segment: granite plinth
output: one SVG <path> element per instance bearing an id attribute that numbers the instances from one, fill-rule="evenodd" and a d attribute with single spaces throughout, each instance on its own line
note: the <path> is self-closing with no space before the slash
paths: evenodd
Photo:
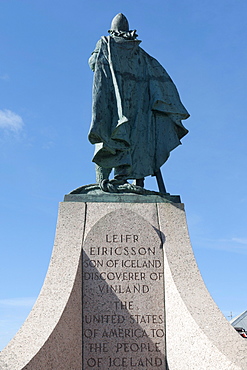
<path id="1" fill-rule="evenodd" d="M 231 326 L 223 316 L 208 293 L 196 264 L 188 234 L 183 204 L 167 202 L 143 203 L 65 201 L 60 206 L 54 249 L 46 279 L 39 297 L 32 311 L 21 329 L 0 355 L 0 370 L 33 370 L 44 369 L 48 370 L 113 369 L 165 369 L 168 362 L 169 370 L 247 370 L 247 343 Z"/>

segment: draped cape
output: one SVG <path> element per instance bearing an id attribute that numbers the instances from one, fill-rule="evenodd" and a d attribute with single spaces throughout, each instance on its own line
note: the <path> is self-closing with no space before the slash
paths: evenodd
<path id="1" fill-rule="evenodd" d="M 92 144 L 96 144 L 93 161 L 103 168 L 115 168 L 123 165 L 128 166 L 129 170 L 128 178 L 132 179 L 141 178 L 155 173 L 169 157 L 169 153 L 181 143 L 180 139 L 187 134 L 188 130 L 183 126 L 181 120 L 188 118 L 189 114 L 181 102 L 178 92 L 173 82 L 165 70 L 158 61 L 146 53 L 139 45 L 140 40 L 125 40 L 119 37 L 108 37 L 100 38 L 89 61 L 90 66 L 94 72 L 92 120 L 89 135 L 89 140 Z"/>

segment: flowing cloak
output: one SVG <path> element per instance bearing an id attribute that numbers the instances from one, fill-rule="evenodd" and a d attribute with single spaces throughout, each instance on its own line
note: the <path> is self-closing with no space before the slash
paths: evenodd
<path id="1" fill-rule="evenodd" d="M 122 38 L 109 36 L 100 38 L 89 61 L 90 66 L 94 72 L 92 120 L 89 135 L 89 141 L 95 145 L 94 162 L 104 168 L 115 168 L 119 166 L 128 166 L 129 179 L 142 178 L 149 175 L 154 175 L 169 157 L 170 152 L 180 144 L 180 139 L 189 132 L 180 121 L 189 117 L 188 112 L 182 104 L 177 90 L 173 82 L 165 70 L 158 61 L 146 53 L 139 45 L 140 40 L 126 40 Z"/>

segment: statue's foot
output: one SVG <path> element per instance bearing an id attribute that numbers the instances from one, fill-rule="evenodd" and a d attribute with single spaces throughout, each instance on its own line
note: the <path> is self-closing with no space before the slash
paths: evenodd
<path id="1" fill-rule="evenodd" d="M 107 192 L 116 192 L 114 185 L 110 183 L 111 182 L 107 179 L 102 180 L 100 183 L 99 181 L 99 186 L 102 191 Z"/>
<path id="2" fill-rule="evenodd" d="M 108 181 L 113 185 L 118 185 L 116 186 L 120 185 L 123 185 L 127 183 L 128 183 L 126 179 L 127 178 L 123 178 L 124 177 L 120 178 L 115 178 L 111 180 Z"/>
<path id="3" fill-rule="evenodd" d="M 111 193 L 118 192 L 118 187 L 129 183 L 127 181 L 126 179 L 119 179 L 115 178 L 111 180 L 105 179 L 99 183 L 99 185 L 102 191 L 109 192 L 113 192 Z"/>

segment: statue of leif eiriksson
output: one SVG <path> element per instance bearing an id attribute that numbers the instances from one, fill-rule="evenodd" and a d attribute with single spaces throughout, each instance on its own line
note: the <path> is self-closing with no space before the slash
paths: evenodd
<path id="1" fill-rule="evenodd" d="M 157 177 L 160 192 L 166 192 L 161 175 L 160 168 L 167 160 L 171 151 L 179 145 L 181 139 L 189 132 L 183 125 L 181 121 L 190 116 L 181 102 L 175 85 L 165 70 L 158 61 L 146 53 L 139 45 L 141 41 L 137 39 L 136 30 L 130 30 L 127 18 L 119 12 L 112 21 L 108 37 L 103 36 L 97 43 L 96 47 L 89 60 L 89 64 L 94 73 L 92 120 L 89 135 L 89 141 L 96 146 L 93 160 L 96 164 L 96 179 L 102 190 L 106 191 L 115 186 L 127 184 L 127 179 L 133 179 L 135 185 L 143 186 L 145 177 L 151 175 Z M 112 169 L 114 169 L 114 179 L 108 180 Z"/>

